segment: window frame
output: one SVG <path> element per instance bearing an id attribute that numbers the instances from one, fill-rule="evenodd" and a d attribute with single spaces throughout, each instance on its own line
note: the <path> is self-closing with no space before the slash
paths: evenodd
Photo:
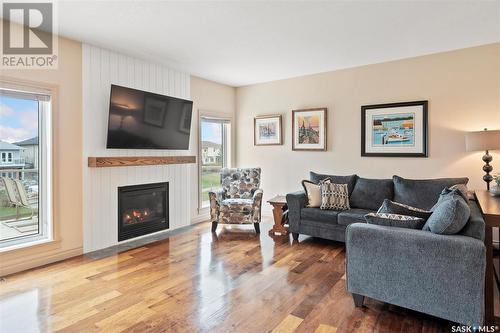
<path id="1" fill-rule="evenodd" d="M 30 247 L 44 243 L 54 241 L 53 200 L 53 136 L 52 121 L 54 109 L 54 98 L 56 94 L 55 89 L 28 84 L 20 84 L 3 81 L 0 81 L 0 87 L 1 93 L 16 98 L 32 99 L 38 101 L 38 135 L 39 139 L 38 150 L 38 184 L 39 188 L 38 203 L 38 217 L 39 221 L 37 234 L 22 236 L 6 240 L 0 240 L 0 253 L 18 249 Z"/>
<path id="2" fill-rule="evenodd" d="M 201 213 L 208 212 L 210 205 L 206 206 L 203 206 L 202 195 L 202 168 L 203 164 L 202 155 L 202 122 L 205 121 L 218 122 L 222 125 L 229 125 L 227 126 L 223 126 L 222 131 L 222 157 L 223 155 L 222 167 L 231 167 L 232 161 L 231 147 L 232 135 L 232 118 L 228 117 L 221 117 L 201 114 L 199 117 L 198 126 L 198 173 L 198 212 Z"/>

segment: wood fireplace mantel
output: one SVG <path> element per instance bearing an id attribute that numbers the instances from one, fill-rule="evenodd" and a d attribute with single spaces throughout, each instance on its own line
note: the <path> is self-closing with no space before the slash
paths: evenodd
<path id="1" fill-rule="evenodd" d="M 113 167 L 136 166 L 168 165 L 171 164 L 187 164 L 196 163 L 196 156 L 129 156 L 125 157 L 88 157 L 88 167 L 98 168 L 105 167 Z"/>

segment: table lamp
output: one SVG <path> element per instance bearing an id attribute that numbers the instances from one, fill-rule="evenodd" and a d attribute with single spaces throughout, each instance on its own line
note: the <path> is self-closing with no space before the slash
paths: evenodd
<path id="1" fill-rule="evenodd" d="M 483 176 L 483 180 L 487 183 L 487 189 L 490 190 L 490 183 L 493 179 L 492 175 L 490 174 L 493 169 L 493 167 L 489 164 L 493 159 L 489 152 L 491 150 L 500 150 L 500 130 L 495 130 L 489 131 L 485 128 L 483 131 L 469 132 L 466 135 L 466 151 L 485 151 L 485 155 L 481 158 L 485 163 L 482 169 L 487 173 Z"/>

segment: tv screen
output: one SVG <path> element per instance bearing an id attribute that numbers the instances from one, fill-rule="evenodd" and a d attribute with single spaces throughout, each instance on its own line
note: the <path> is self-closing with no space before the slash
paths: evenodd
<path id="1" fill-rule="evenodd" d="M 140 149 L 167 149 L 184 150 L 189 149 L 189 143 L 193 101 L 191 101 L 115 85 L 111 86 L 107 142 L 107 148 Z"/>

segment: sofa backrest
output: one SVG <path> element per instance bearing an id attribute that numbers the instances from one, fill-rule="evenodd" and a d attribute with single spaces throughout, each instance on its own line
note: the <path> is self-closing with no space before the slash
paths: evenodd
<path id="1" fill-rule="evenodd" d="M 220 170 L 221 180 L 221 185 L 223 192 L 223 198 L 229 198 L 233 199 L 236 198 L 251 199 L 254 193 L 260 186 L 261 172 L 261 168 L 224 168 Z"/>
<path id="2" fill-rule="evenodd" d="M 360 208 L 372 210 L 378 210 L 385 199 L 393 200 L 394 187 L 392 179 L 371 179 L 358 177 L 355 184 L 354 189 L 350 195 L 350 205 L 354 208 Z"/>
<path id="3" fill-rule="evenodd" d="M 406 179 L 395 175 L 393 176 L 394 188 L 394 197 L 393 201 L 422 209 L 430 210 L 437 201 L 442 190 L 447 187 L 450 187 L 457 184 L 468 184 L 468 178 L 449 178 L 427 179 Z"/>
<path id="4" fill-rule="evenodd" d="M 320 183 L 318 182 L 326 178 L 330 178 L 333 183 L 340 184 L 346 184 L 348 185 L 348 189 L 349 195 L 353 192 L 357 177 L 358 176 L 354 174 L 352 175 L 343 176 L 339 175 L 333 175 L 321 174 L 310 171 L 310 180 L 315 183 Z"/>

